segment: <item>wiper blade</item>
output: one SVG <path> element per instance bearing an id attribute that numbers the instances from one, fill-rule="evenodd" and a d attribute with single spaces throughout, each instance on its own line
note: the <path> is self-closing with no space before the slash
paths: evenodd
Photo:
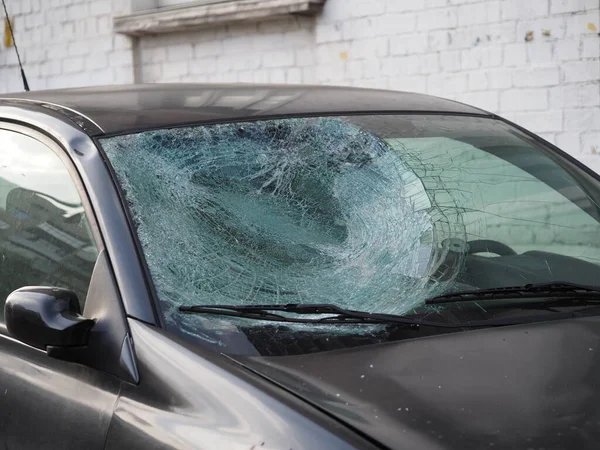
<path id="1" fill-rule="evenodd" d="M 180 306 L 179 311 L 190 313 L 211 314 L 247 318 L 258 320 L 299 323 L 324 324 L 383 324 L 387 323 L 402 324 L 410 326 L 431 326 L 447 328 L 463 328 L 461 324 L 427 321 L 414 317 L 390 314 L 372 313 L 345 309 L 331 304 L 288 304 L 286 305 L 201 305 L 191 306 Z M 326 315 L 326 317 L 318 318 L 306 318 L 281 315 L 274 312 L 292 313 L 298 315 Z"/>
<path id="2" fill-rule="evenodd" d="M 477 290 L 450 293 L 430 298 L 425 303 L 429 305 L 459 302 L 477 301 L 477 302 L 490 300 L 503 299 L 536 298 L 547 298 L 551 297 L 566 298 L 572 298 L 578 301 L 583 298 L 600 300 L 600 287 L 581 285 L 573 283 L 561 282 L 530 284 L 521 286 L 501 287 Z"/>
<path id="3" fill-rule="evenodd" d="M 228 316 L 267 321 L 313 324 L 398 324 L 413 327 L 425 326 L 454 329 L 482 328 L 504 326 L 568 318 L 578 317 L 578 312 L 560 312 L 549 314 L 528 315 L 522 316 L 494 318 L 471 321 L 455 322 L 447 322 L 429 321 L 415 317 L 348 310 L 331 304 L 289 304 L 285 305 L 208 305 L 180 306 L 179 311 L 186 313 L 209 314 Z M 317 315 L 324 314 L 328 316 L 321 318 L 304 318 L 285 316 L 270 311 L 289 313 L 300 315 Z"/>

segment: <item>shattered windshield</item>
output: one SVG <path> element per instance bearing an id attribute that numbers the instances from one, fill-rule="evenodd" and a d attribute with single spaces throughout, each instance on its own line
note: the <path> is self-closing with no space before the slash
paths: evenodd
<path id="1" fill-rule="evenodd" d="M 154 130 L 102 139 L 101 143 L 123 189 L 167 324 L 222 347 L 236 346 L 222 337 L 227 333 L 251 335 L 242 319 L 213 316 L 185 316 L 177 309 L 183 305 L 264 305 L 306 303 L 333 304 L 347 309 L 390 314 L 410 314 L 429 297 L 457 290 L 476 289 L 556 280 L 595 284 L 600 272 L 600 228 L 594 180 L 574 167 L 564 167 L 517 131 L 494 119 L 450 116 L 380 116 L 367 116 L 281 119 Z M 373 328 L 356 326 L 329 333 L 374 333 Z M 266 332 L 273 333 L 272 325 L 252 324 Z M 305 334 L 311 327 L 297 325 Z"/>

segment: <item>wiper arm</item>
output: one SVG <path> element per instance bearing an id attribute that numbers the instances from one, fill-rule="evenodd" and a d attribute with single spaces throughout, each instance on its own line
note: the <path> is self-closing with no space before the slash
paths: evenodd
<path id="1" fill-rule="evenodd" d="M 529 284 L 521 286 L 501 287 L 469 291 L 450 293 L 430 298 L 425 303 L 429 305 L 459 302 L 477 301 L 477 302 L 490 300 L 503 299 L 534 298 L 546 298 L 550 297 L 561 298 L 572 298 L 576 300 L 583 298 L 600 300 L 600 287 L 589 286 L 563 282 L 552 282 L 548 283 Z"/>
<path id="2" fill-rule="evenodd" d="M 463 328 L 462 324 L 429 321 L 421 320 L 417 318 L 391 314 L 372 313 L 345 309 L 331 304 L 288 304 L 286 305 L 200 305 L 192 306 L 180 306 L 179 311 L 189 313 L 212 314 L 246 318 L 269 321 L 319 324 L 383 324 L 387 323 L 402 324 L 410 326 L 431 326 L 447 328 Z M 287 316 L 275 313 L 272 311 L 304 315 L 326 315 L 326 317 L 318 318 L 306 318 Z"/>
<path id="3" fill-rule="evenodd" d="M 570 312 L 497 318 L 452 323 L 448 322 L 429 321 L 415 317 L 390 314 L 373 313 L 344 309 L 332 304 L 288 304 L 286 305 L 208 305 L 180 306 L 179 311 L 186 313 L 209 314 L 237 317 L 267 321 L 316 324 L 398 324 L 416 328 L 420 326 L 426 326 L 451 329 L 461 329 L 504 326 L 517 324 L 576 317 L 577 313 Z M 328 315 L 322 318 L 305 318 L 285 316 L 270 311 L 289 313 L 300 315 Z M 440 298 L 439 304 L 451 301 L 465 301 L 464 299 L 458 300 L 447 300 Z M 600 289 L 593 294 L 600 295 Z"/>

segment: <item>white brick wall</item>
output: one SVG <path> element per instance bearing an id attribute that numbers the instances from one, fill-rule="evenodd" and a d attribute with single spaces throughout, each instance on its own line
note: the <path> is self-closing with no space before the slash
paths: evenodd
<path id="1" fill-rule="evenodd" d="M 31 89 L 40 89 L 115 83 L 131 83 L 133 79 L 133 59 L 131 39 L 121 36 L 115 36 L 112 31 L 112 18 L 114 2 L 119 0 L 6 0 L 7 9 L 14 20 L 16 39 L 28 77 Z M 0 43 L 0 92 L 22 91 L 22 84 L 13 47 L 6 49 Z"/>
<path id="2" fill-rule="evenodd" d="M 541 134 L 598 171 L 600 167 L 600 6 L 599 0 L 327 0 L 323 13 L 316 18 L 300 17 L 250 24 L 221 26 L 203 31 L 140 37 L 137 58 L 141 64 L 138 81 L 149 82 L 183 81 L 229 82 L 318 83 L 384 88 L 422 92 L 455 99 L 499 113 Z M 128 83 L 134 80 L 134 47 L 130 38 L 112 35 L 112 15 L 128 10 L 131 0 L 7 0 L 8 9 L 15 18 L 15 29 L 32 88 L 36 89 L 110 83 Z M 0 47 L 0 92 L 21 90 L 14 51 Z M 525 41 L 529 31 L 534 39 Z"/>

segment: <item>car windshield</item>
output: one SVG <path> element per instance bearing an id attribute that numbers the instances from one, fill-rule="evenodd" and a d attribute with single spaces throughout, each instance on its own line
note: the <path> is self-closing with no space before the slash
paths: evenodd
<path id="1" fill-rule="evenodd" d="M 589 285 L 600 284 L 600 224 L 598 182 L 574 163 L 506 123 L 492 118 L 445 115 L 363 115 L 359 116 L 291 118 L 181 127 L 103 138 L 101 144 L 123 190 L 166 325 L 224 352 L 253 353 L 258 335 L 269 334 L 285 342 L 283 329 L 311 336 L 326 332 L 330 336 L 354 334 L 358 339 L 377 334 L 371 325 L 324 326 L 319 324 L 274 324 L 216 315 L 183 314 L 179 307 L 195 305 L 233 305 L 332 304 L 347 309 L 378 313 L 411 315 L 430 297 L 449 292 L 560 281 Z M 286 354 L 288 350 L 272 350 L 271 354 Z"/>

